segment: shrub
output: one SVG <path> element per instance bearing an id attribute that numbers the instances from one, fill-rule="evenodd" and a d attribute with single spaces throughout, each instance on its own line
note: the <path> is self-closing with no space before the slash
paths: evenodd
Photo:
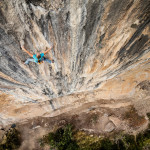
<path id="1" fill-rule="evenodd" d="M 144 132 L 137 135 L 137 139 L 136 137 L 132 135 L 124 134 L 120 136 L 115 141 L 115 136 L 113 140 L 111 140 L 108 138 L 101 138 L 95 135 L 90 135 L 82 131 L 79 131 L 73 132 L 72 127 L 69 125 L 65 126 L 67 127 L 57 129 L 56 132 L 52 133 L 52 132 L 45 136 L 43 137 L 45 138 L 41 139 L 41 145 L 44 145 L 45 143 L 50 145 L 51 147 L 52 148 L 60 150 L 135 150 L 150 149 L 150 131 L 149 129 Z"/>
<path id="2" fill-rule="evenodd" d="M 58 148 L 58 150 L 77 150 L 78 148 L 78 144 L 77 146 L 76 141 L 74 141 L 72 133 L 72 129 L 71 125 L 67 125 L 66 127 L 57 129 L 58 130 L 54 133 L 50 133 L 44 137 L 41 141 L 41 145 L 48 144 L 53 148 Z"/>
<path id="3" fill-rule="evenodd" d="M 9 129 L 3 137 L 2 142 L 0 144 L 0 150 L 11 150 L 19 148 L 21 144 L 20 135 L 20 133 L 14 128 L 10 128 L 12 129 Z"/>

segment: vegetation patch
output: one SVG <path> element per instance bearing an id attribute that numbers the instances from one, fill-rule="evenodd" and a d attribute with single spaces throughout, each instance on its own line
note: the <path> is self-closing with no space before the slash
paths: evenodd
<path id="1" fill-rule="evenodd" d="M 144 117 L 143 116 L 139 116 L 135 108 L 133 107 L 131 107 L 129 111 L 126 112 L 123 116 L 123 118 L 129 122 L 129 126 L 133 128 L 136 128 L 143 125 L 145 122 L 146 121 Z"/>
<path id="2" fill-rule="evenodd" d="M 90 121 L 94 124 L 96 124 L 98 120 L 99 116 L 98 114 L 92 114 L 91 116 L 91 120 Z"/>
<path id="3" fill-rule="evenodd" d="M 19 131 L 14 128 L 10 128 L 3 137 L 1 142 L 0 143 L 0 150 L 14 150 L 20 147 L 21 144 L 20 135 Z"/>
<path id="4" fill-rule="evenodd" d="M 73 137 L 72 126 L 70 125 L 65 126 L 64 128 L 60 128 L 55 131 L 57 132 L 52 133 L 52 132 L 45 136 L 40 141 L 41 146 L 45 146 L 43 145 L 48 144 L 52 147 L 50 148 L 57 148 L 59 150 L 77 150 L 79 148 Z"/>
<path id="5" fill-rule="evenodd" d="M 150 130 L 148 129 L 144 132 L 137 135 L 137 136 L 125 134 L 121 134 L 120 132 L 120 135 L 112 138 L 106 138 L 95 135 L 88 134 L 85 132 L 77 130 L 74 130 L 71 125 L 66 125 L 65 127 L 57 129 L 55 132 L 52 132 L 40 139 L 41 146 L 43 146 L 46 144 L 51 145 L 49 146 L 53 149 L 60 150 L 137 150 L 150 149 Z"/>
<path id="6" fill-rule="evenodd" d="M 82 131 L 77 131 L 74 135 L 76 141 L 78 146 L 79 146 L 79 150 L 98 150 L 102 149 L 106 150 L 104 149 L 108 150 L 115 149 L 115 145 L 112 140 L 107 139 L 109 138 L 104 138 L 94 135 L 90 135 Z"/>

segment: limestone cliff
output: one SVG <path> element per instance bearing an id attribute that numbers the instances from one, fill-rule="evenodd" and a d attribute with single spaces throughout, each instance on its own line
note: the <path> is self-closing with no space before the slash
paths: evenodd
<path id="1" fill-rule="evenodd" d="M 4 124 L 36 116 L 53 116 L 88 102 L 96 101 L 98 99 L 109 99 L 140 98 L 146 95 L 148 106 L 150 106 L 150 100 L 149 96 L 150 86 L 150 12 L 150 0 L 58 0 L 0 0 L 0 89 L 1 93 L 0 98 L 0 123 Z M 24 65 L 24 61 L 30 57 L 20 49 L 20 41 L 24 41 L 25 48 L 34 54 L 38 52 L 43 52 L 53 43 L 53 48 L 51 52 L 46 55 L 47 58 L 54 59 L 54 64 L 43 63 L 39 65 L 31 62 L 29 65 Z M 65 108 L 64 110 L 59 112 L 53 110 Z"/>

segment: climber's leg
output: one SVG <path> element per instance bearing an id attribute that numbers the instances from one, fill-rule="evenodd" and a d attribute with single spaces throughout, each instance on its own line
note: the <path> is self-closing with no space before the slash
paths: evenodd
<path id="1" fill-rule="evenodd" d="M 44 61 L 49 62 L 47 63 L 52 63 L 52 61 L 46 58 L 44 58 Z"/>
<path id="2" fill-rule="evenodd" d="M 54 62 L 50 60 L 44 57 L 43 56 L 42 61 L 44 61 L 49 63 L 53 63 Z"/>
<path id="3" fill-rule="evenodd" d="M 25 64 L 29 64 L 29 62 L 34 62 L 34 59 L 30 58 L 28 58 L 25 62 Z"/>

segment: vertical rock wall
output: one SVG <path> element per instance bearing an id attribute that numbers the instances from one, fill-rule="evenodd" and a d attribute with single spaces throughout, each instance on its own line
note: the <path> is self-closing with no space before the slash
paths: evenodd
<path id="1" fill-rule="evenodd" d="M 144 81 L 149 82 L 150 78 L 150 39 L 150 4 L 149 0 L 90 0 L 48 0 L 44 1 L 40 0 L 1 0 L 0 3 L 0 88 L 1 92 L 14 96 L 10 104 L 21 106 L 25 104 L 43 102 L 55 98 L 79 92 L 97 90 L 95 89 L 100 89 L 99 93 L 101 98 L 115 98 L 129 96 L 133 96 L 137 85 Z M 31 62 L 29 65 L 24 65 L 24 61 L 30 57 L 20 49 L 20 40 L 23 40 L 25 48 L 34 54 L 38 52 L 43 52 L 53 43 L 54 46 L 51 52 L 46 55 L 47 58 L 54 59 L 55 64 L 50 64 L 44 63 L 40 65 Z"/>

